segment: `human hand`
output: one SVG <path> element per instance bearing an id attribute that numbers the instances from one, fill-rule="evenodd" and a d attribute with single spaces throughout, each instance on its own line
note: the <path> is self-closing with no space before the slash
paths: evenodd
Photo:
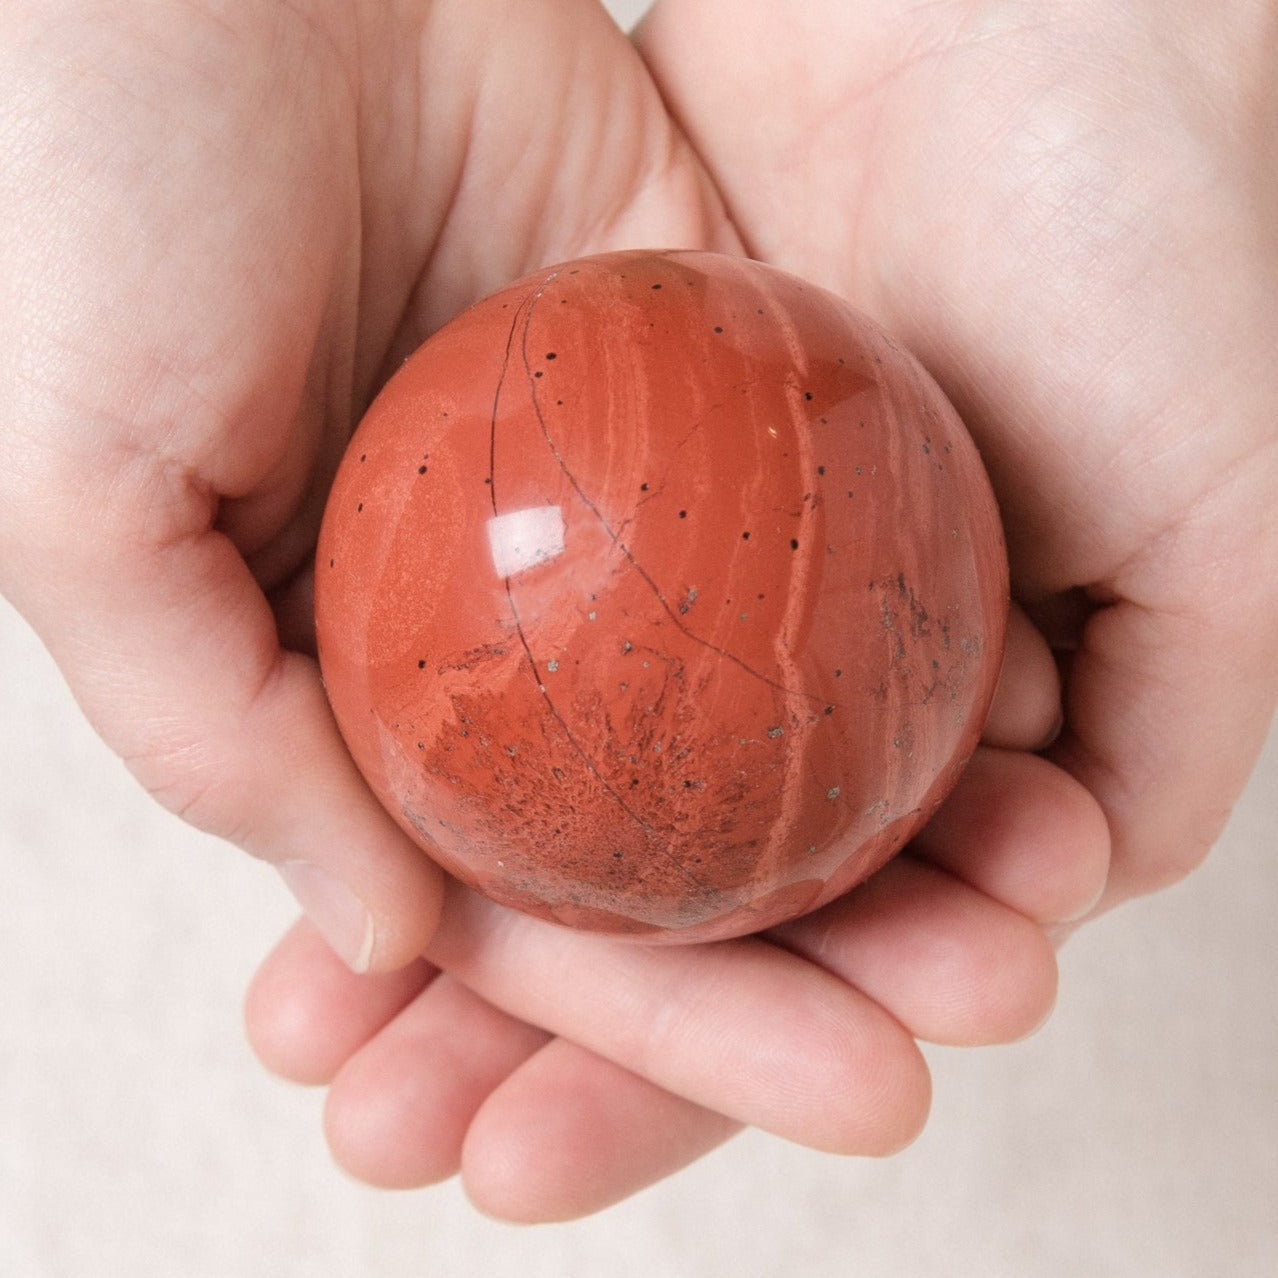
<path id="1" fill-rule="evenodd" d="M 1278 695 L 1278 359 L 1278 152 L 1278 22 L 1272 5 L 1245 3 L 934 3 L 752 5 L 722 0 L 665 0 L 646 23 L 641 44 L 663 92 L 711 171 L 749 251 L 840 291 L 885 322 L 943 383 L 977 439 L 1001 500 L 1009 541 L 1014 594 L 1054 643 L 1066 672 L 1064 732 L 1048 756 L 1096 796 L 1109 823 L 1114 853 L 1100 910 L 1180 878 L 1210 849 L 1255 762 Z M 762 82 L 786 87 L 756 111 L 745 106 Z"/>
<path id="2" fill-rule="evenodd" d="M 386 201 L 405 197 L 374 162 L 362 169 L 346 36 L 307 22 L 301 6 L 87 3 L 69 7 L 35 0 L 6 8 L 0 92 L 4 234 L 0 364 L 0 585 L 46 642 L 91 721 L 145 786 L 173 811 L 282 867 L 351 964 L 374 969 L 406 963 L 431 935 L 442 881 L 370 800 L 331 723 L 315 666 L 294 637 L 305 594 L 298 590 L 330 478 L 359 404 L 394 338 L 396 288 L 383 262 L 386 235 L 369 229 Z"/>

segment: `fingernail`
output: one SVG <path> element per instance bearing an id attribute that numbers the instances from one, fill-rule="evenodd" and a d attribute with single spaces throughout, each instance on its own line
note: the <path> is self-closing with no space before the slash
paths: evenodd
<path id="1" fill-rule="evenodd" d="M 332 948 L 354 972 L 363 973 L 369 969 L 374 943 L 374 928 L 371 916 L 357 897 L 332 874 L 309 862 L 289 861 L 278 865 L 278 872 L 308 917 Z"/>

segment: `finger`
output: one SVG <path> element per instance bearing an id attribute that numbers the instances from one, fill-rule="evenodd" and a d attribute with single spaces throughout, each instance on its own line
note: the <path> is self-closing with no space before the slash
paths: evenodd
<path id="1" fill-rule="evenodd" d="M 288 931 L 260 966 L 246 994 L 244 1016 L 249 1043 L 263 1064 L 275 1074 L 306 1086 L 328 1084 L 351 1057 L 382 1030 L 433 980 L 437 971 L 422 960 L 388 973 L 357 975 L 339 959 L 314 926 L 304 918 Z"/>
<path id="2" fill-rule="evenodd" d="M 473 1117 L 494 1090 L 547 1041 L 548 1035 L 503 1013 L 445 974 L 434 980 L 345 1064 L 330 1087 L 325 1114 L 325 1131 L 335 1159 L 355 1177 L 381 1188 L 412 1188 L 434 1183 L 455 1175 L 461 1166 L 463 1142 Z M 572 1105 L 570 1096 L 553 1098 Z"/>
<path id="3" fill-rule="evenodd" d="M 462 1154 L 462 1176 L 469 1196 L 486 1214 L 523 1224 L 570 1220 L 597 1212 L 680 1170 L 730 1138 L 740 1128 L 737 1123 L 671 1093 L 561 1037 L 551 1041 L 498 1086 L 479 1109 L 466 1136 Z"/>
<path id="4" fill-rule="evenodd" d="M 1056 662 L 1046 641 L 1020 607 L 1013 604 L 1009 613 L 1004 659 L 995 695 L 981 737 L 986 744 L 1013 749 L 1035 750 L 1045 748 L 1058 736 L 1063 720 L 1060 680 Z"/>
<path id="5" fill-rule="evenodd" d="M 1098 910 L 1176 882 L 1201 862 L 1215 842 L 1258 757 L 1271 722 L 1278 679 L 1278 602 L 1272 589 L 1272 561 L 1261 570 L 1244 606 L 1235 608 L 1234 582 L 1245 579 L 1245 555 L 1230 556 L 1216 547 L 1209 562 L 1236 562 L 1226 593 L 1215 602 L 1198 600 L 1171 611 L 1120 603 L 1102 609 L 1089 619 L 1070 667 L 1067 729 L 1049 755 L 1097 796 L 1110 825 L 1114 848 L 1109 883 Z M 1250 508 L 1272 507 L 1272 492 Z M 1185 579 L 1196 584 L 1202 573 L 1187 571 Z"/>
<path id="6" fill-rule="evenodd" d="M 967 1046 L 1014 1041 L 1034 1031 L 1050 1013 L 1056 994 L 1056 965 L 1052 948 L 1041 928 L 939 869 L 903 855 L 853 892 L 817 912 L 771 931 L 768 935 L 857 988 L 894 1015 L 913 1034 L 926 1041 Z"/>
<path id="7" fill-rule="evenodd" d="M 88 547 L 65 547 L 36 591 L 27 592 L 26 608 L 90 719 L 148 790 L 181 817 L 277 866 L 303 907 L 337 952 L 356 970 L 385 970 L 410 962 L 420 954 L 438 917 L 443 877 L 376 802 L 354 765 L 333 721 L 313 659 L 281 650 L 271 610 L 233 544 L 209 526 L 211 512 L 186 492 L 164 492 L 165 479 L 149 475 L 151 510 L 180 507 L 180 523 L 156 545 L 139 545 L 133 535 L 103 533 Z M 125 511 L 142 503 L 129 500 L 123 476 L 116 492 Z"/>
<path id="8" fill-rule="evenodd" d="M 355 771 L 328 712 L 315 663 L 281 648 L 271 612 L 244 555 L 274 584 L 304 559 L 350 412 L 350 321 L 360 192 L 348 178 L 353 120 L 331 104 L 345 69 L 330 56 L 296 59 L 297 77 L 284 86 L 274 64 L 303 32 L 269 17 L 271 40 L 253 39 L 250 12 L 237 40 L 192 6 L 157 6 L 140 29 L 101 21 L 100 6 L 82 5 L 63 19 L 25 23 L 20 98 L 28 103 L 18 132 L 4 131 L 6 192 L 0 383 L 0 583 L 49 647 L 92 723 L 149 789 L 175 812 L 280 867 L 307 911 L 353 968 L 379 970 L 412 961 L 431 932 L 442 878 L 377 807 Z"/>
<path id="9" fill-rule="evenodd" d="M 303 919 L 284 936 L 259 969 L 245 1002 L 249 1040 L 268 1069 L 306 1085 L 333 1082 L 324 1117 L 332 1153 L 349 1173 L 375 1186 L 402 1188 L 433 1183 L 463 1169 L 469 1194 L 488 1214 L 514 1220 L 568 1219 L 596 1211 L 685 1166 L 732 1134 L 738 1124 L 668 1093 L 592 1053 L 514 1022 L 460 987 L 424 963 L 394 973 L 356 976 L 337 959 L 313 927 Z"/>
<path id="10" fill-rule="evenodd" d="M 911 851 L 990 897 L 1042 925 L 1078 919 L 1091 910 L 1105 887 L 1110 861 L 1109 829 L 1102 810 L 1086 788 L 1056 765 L 1032 754 L 984 747 L 977 750 L 953 792 L 913 842 Z"/>
<path id="11" fill-rule="evenodd" d="M 521 1019 L 575 1042 L 665 1089 L 732 1118 L 809 1146 L 833 1151 L 882 1154 L 898 1149 L 918 1134 L 930 1101 L 930 1081 L 917 1045 L 896 1020 L 866 996 L 830 974 L 758 939 L 682 947 L 643 946 L 579 933 L 507 911 L 451 884 L 442 920 L 427 956 L 489 1001 Z"/>

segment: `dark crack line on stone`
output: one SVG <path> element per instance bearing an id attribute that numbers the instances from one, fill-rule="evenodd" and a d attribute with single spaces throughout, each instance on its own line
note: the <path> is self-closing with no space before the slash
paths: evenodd
<path id="1" fill-rule="evenodd" d="M 701 891 L 713 891 L 712 885 L 698 878 L 671 850 L 667 837 L 630 807 L 621 793 L 604 777 L 596 763 L 574 733 L 543 683 L 523 626 L 513 590 L 511 576 L 504 577 L 505 591 L 520 643 L 527 659 L 529 671 L 551 715 L 559 725 L 571 747 L 604 790 L 628 817 L 647 833 L 662 843 L 661 854 L 688 882 Z M 513 319 L 494 396 L 490 425 L 490 494 L 494 515 L 498 516 L 496 465 L 495 467 L 497 423 L 502 392 L 510 365 L 515 336 L 519 328 L 521 312 L 525 317 L 523 336 L 525 345 L 524 360 L 527 366 L 526 344 L 528 321 L 537 300 L 558 275 L 558 271 L 550 273 L 518 308 Z M 539 422 L 542 415 L 534 402 Z"/>
<path id="2" fill-rule="evenodd" d="M 533 375 L 529 353 L 529 332 L 533 311 L 546 285 L 550 283 L 549 278 L 530 300 L 524 313 L 521 352 L 532 406 L 545 442 L 560 469 L 580 499 L 647 587 L 676 628 L 690 640 L 726 661 L 730 662 L 764 685 L 787 696 L 797 697 L 815 704 L 831 704 L 829 699 L 800 689 L 793 689 L 757 670 L 737 655 L 705 638 L 689 628 L 676 609 L 668 601 L 658 585 L 579 484 L 551 436 L 537 394 L 537 380 Z"/>

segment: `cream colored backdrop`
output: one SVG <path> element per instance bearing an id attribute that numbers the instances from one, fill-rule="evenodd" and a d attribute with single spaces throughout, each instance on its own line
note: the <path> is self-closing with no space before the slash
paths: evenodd
<path id="1" fill-rule="evenodd" d="M 20 619 L 0 604 L 0 1274 L 7 1278 L 99 1278 L 177 1274 L 190 1278 L 665 1278 L 836 1278 L 1257 1278 L 1278 1272 L 1278 965 L 1273 937 L 1278 910 L 1278 740 L 1274 741 L 1212 862 L 1183 886 L 1096 923 L 1065 950 L 1060 1008 L 1048 1027 L 1025 1045 L 977 1052 L 935 1052 L 935 1114 L 925 1135 L 905 1154 L 885 1163 L 828 1159 L 750 1132 L 684 1174 L 588 1222 L 523 1231 L 479 1218 L 454 1184 L 407 1195 L 383 1195 L 352 1184 L 330 1165 L 318 1131 L 320 1096 L 270 1080 L 253 1061 L 240 1034 L 239 999 L 250 972 L 293 910 L 270 872 L 159 813 L 82 724 L 58 676 Z M 643 4 L 615 4 L 628 17 Z"/>

